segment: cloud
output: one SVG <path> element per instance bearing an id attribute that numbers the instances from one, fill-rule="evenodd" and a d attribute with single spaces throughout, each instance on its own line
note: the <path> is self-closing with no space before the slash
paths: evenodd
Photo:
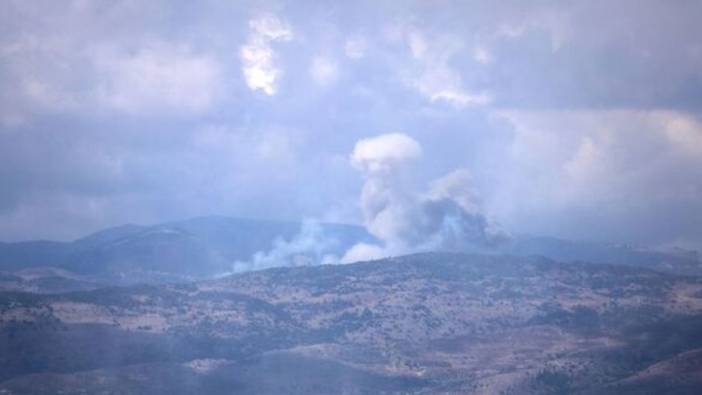
<path id="1" fill-rule="evenodd" d="M 273 48 L 273 43 L 287 41 L 293 39 L 293 33 L 289 26 L 275 16 L 268 15 L 249 21 L 250 32 L 248 41 L 240 50 L 240 56 L 242 63 L 242 68 L 246 82 L 249 88 L 254 91 L 260 90 L 267 95 L 271 96 L 276 94 L 278 81 L 283 72 L 276 63 L 276 54 Z"/>
<path id="2" fill-rule="evenodd" d="M 472 191 L 471 201 L 510 230 L 576 238 L 599 238 L 627 242 L 660 243 L 700 239 L 700 126 L 702 50 L 700 44 L 702 3 L 631 0 L 612 2 L 543 2 L 527 6 L 519 2 L 478 1 L 428 7 L 420 1 L 377 7 L 358 2 L 316 3 L 297 8 L 290 2 L 209 2 L 197 8 L 157 0 L 100 2 L 8 1 L 0 14 L 0 137 L 0 239 L 71 238 L 113 223 L 162 221 L 185 216 L 215 214 L 275 218 L 322 217 L 332 209 L 343 222 L 363 222 L 358 192 L 371 177 L 362 167 L 348 166 L 348 152 L 368 131 L 401 130 L 421 142 L 420 156 L 375 164 L 399 175 L 393 183 L 378 180 L 369 184 L 403 202 L 384 216 L 419 218 L 417 201 L 440 200 L 430 181 L 457 168 L 470 168 L 470 176 L 457 176 L 456 185 L 466 185 L 467 191 L 452 193 L 454 203 L 470 213 L 460 195 Z M 72 225 L 68 217 L 75 215 L 71 201 L 78 207 L 87 202 L 101 202 Z M 433 205 L 450 213 L 454 204 Z"/>
<path id="3" fill-rule="evenodd" d="M 328 86 L 336 82 L 338 78 L 338 64 L 329 58 L 319 56 L 313 59 L 311 64 L 310 73 L 316 83 L 322 86 Z"/>
<path id="4" fill-rule="evenodd" d="M 354 36 L 347 39 L 344 46 L 344 51 L 346 56 L 351 59 L 356 60 L 360 59 L 364 57 L 366 53 L 368 45 L 364 37 L 359 36 Z"/>
<path id="5" fill-rule="evenodd" d="M 296 148 L 288 135 L 281 133 L 269 132 L 267 133 L 262 133 L 259 137 L 255 147 L 255 151 L 259 160 L 265 163 L 280 165 L 283 164 L 290 166 L 294 164 L 296 160 Z"/>
<path id="6" fill-rule="evenodd" d="M 450 36 L 438 36 L 428 40 L 423 33 L 416 31 L 409 31 L 406 39 L 413 58 L 417 65 L 416 69 L 408 78 L 408 83 L 432 102 L 444 102 L 458 108 L 489 104 L 492 100 L 491 95 L 486 92 L 470 92 L 463 87 L 463 80 L 461 74 L 450 65 L 453 56 L 462 50 L 463 44 L 460 39 Z"/>
<path id="7" fill-rule="evenodd" d="M 493 60 L 492 56 L 487 49 L 481 46 L 480 46 L 476 48 L 475 49 L 473 55 L 475 61 L 481 64 L 485 65 L 490 64 Z"/>
<path id="8" fill-rule="evenodd" d="M 657 239 L 694 237 L 692 230 L 702 225 L 698 216 L 686 215 L 702 211 L 699 197 L 702 189 L 702 123 L 695 116 L 668 110 L 589 110 L 585 111 L 519 111 L 503 112 L 499 115 L 514 125 L 515 135 L 509 154 L 504 160 L 505 174 L 512 176 L 503 178 L 501 217 L 524 230 L 537 233 L 559 234 L 573 238 L 617 239 L 623 234 L 649 244 Z"/>
<path id="9" fill-rule="evenodd" d="M 101 85 L 97 88 L 99 100 L 107 107 L 124 112 L 138 114 L 169 111 L 171 112 L 201 113 L 211 109 L 218 95 L 221 84 L 221 68 L 217 61 L 209 56 L 196 54 L 187 47 L 162 43 L 157 43 L 140 49 L 134 53 L 115 53 L 111 51 L 99 54 L 97 58 L 97 70 L 103 77 Z"/>
<path id="10" fill-rule="evenodd" d="M 60 89 L 49 82 L 38 78 L 30 78 L 22 81 L 22 89 L 19 91 L 36 106 L 45 110 L 56 112 L 60 112 L 73 110 L 80 106 L 80 97 Z"/>

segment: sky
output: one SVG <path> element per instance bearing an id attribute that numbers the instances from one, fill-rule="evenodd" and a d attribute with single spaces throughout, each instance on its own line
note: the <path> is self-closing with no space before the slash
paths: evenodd
<path id="1" fill-rule="evenodd" d="M 359 153 L 364 141 L 389 142 L 383 158 L 412 158 L 402 169 L 403 189 L 426 197 L 449 180 L 461 180 L 459 192 L 470 196 L 470 210 L 506 233 L 528 233 L 576 239 L 702 248 L 702 3 L 698 1 L 631 0 L 609 1 L 218 1 L 75 1 L 4 0 L 0 12 L 0 240 L 54 239 L 68 241 L 104 227 L 128 223 L 146 224 L 205 215 L 294 220 L 308 219 L 369 225 L 368 189 L 380 183 L 374 157 Z"/>

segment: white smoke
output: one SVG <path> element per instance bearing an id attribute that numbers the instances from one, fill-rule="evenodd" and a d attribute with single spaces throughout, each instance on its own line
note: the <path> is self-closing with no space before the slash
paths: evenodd
<path id="1" fill-rule="evenodd" d="M 470 175 L 466 169 L 458 169 L 432 182 L 428 190 L 422 193 L 416 193 L 407 186 L 410 175 L 410 164 L 422 157 L 422 149 L 418 142 L 404 134 L 394 133 L 358 141 L 350 157 L 351 164 L 362 173 L 365 179 L 360 198 L 364 226 L 369 233 L 377 238 L 380 244 L 360 242 L 347 249 L 341 258 L 331 253 L 342 248 L 338 240 L 330 236 L 319 223 L 313 220 L 304 221 L 298 234 L 288 241 L 280 237 L 275 240 L 271 250 L 256 252 L 249 261 L 236 261 L 233 266 L 233 272 L 259 270 L 272 267 L 346 263 L 424 251 L 481 251 L 495 246 L 507 238 L 506 234 L 498 228 L 483 214 L 476 196 L 471 188 Z"/>
<path id="2" fill-rule="evenodd" d="M 232 269 L 233 273 L 284 266 L 302 266 L 339 263 L 339 257 L 329 252 L 338 247 L 338 241 L 325 233 L 322 226 L 316 220 L 304 220 L 299 231 L 290 241 L 279 237 L 273 242 L 273 247 L 268 251 L 260 251 L 254 254 L 250 260 L 234 262 Z"/>
<path id="3" fill-rule="evenodd" d="M 470 175 L 466 169 L 456 170 L 433 182 L 427 192 L 418 194 L 407 190 L 404 182 L 409 164 L 422 155 L 421 145 L 407 135 L 395 133 L 383 135 L 358 141 L 350 158 L 352 165 L 363 173 L 365 179 L 360 202 L 366 230 L 382 242 L 383 246 L 360 243 L 348 250 L 342 258 L 342 263 L 431 250 L 456 251 L 472 251 L 483 250 L 494 246 L 506 238 L 506 234 L 500 230 L 482 213 L 477 199 L 470 186 Z"/>

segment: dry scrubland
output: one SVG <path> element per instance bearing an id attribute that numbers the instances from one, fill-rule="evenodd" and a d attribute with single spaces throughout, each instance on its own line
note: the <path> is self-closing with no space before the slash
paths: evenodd
<path id="1" fill-rule="evenodd" d="M 691 394 L 702 382 L 702 280 L 630 267 L 587 264 L 564 264 L 541 258 L 447 254 L 423 254 L 349 265 L 271 269 L 189 284 L 112 288 L 52 295 L 7 292 L 0 295 L 0 393 L 194 393 L 337 393 L 435 393 L 515 394 L 532 393 L 654 393 L 674 389 Z"/>

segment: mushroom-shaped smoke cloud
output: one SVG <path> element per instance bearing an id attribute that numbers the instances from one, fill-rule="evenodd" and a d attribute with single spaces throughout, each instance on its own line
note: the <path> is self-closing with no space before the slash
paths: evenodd
<path id="1" fill-rule="evenodd" d="M 416 193 L 407 187 L 411 163 L 421 158 L 422 149 L 419 143 L 407 135 L 397 133 L 383 135 L 358 141 L 350 157 L 351 165 L 360 171 L 365 178 L 360 200 L 365 228 L 378 240 L 380 244 L 362 243 L 356 244 L 346 251 L 340 261 L 337 256 L 339 242 L 315 221 L 304 221 L 299 233 L 289 240 L 278 238 L 270 250 L 257 252 L 247 261 L 236 261 L 233 266 L 233 272 L 263 269 L 267 267 L 327 264 L 359 261 L 423 251 L 483 251 L 495 246 L 506 239 L 506 235 L 491 223 L 481 210 L 470 184 L 470 175 L 466 169 L 458 169 L 432 182 L 429 189 L 423 193 Z"/>
<path id="2" fill-rule="evenodd" d="M 507 237 L 505 233 L 498 229 L 482 212 L 470 187 L 470 176 L 467 170 L 459 169 L 433 182 L 428 192 L 418 194 L 407 190 L 405 183 L 409 164 L 422 156 L 421 144 L 405 134 L 394 133 L 361 140 L 357 142 L 350 158 L 351 164 L 362 172 L 366 179 L 363 188 L 360 202 L 367 230 L 381 241 L 383 245 L 359 243 L 346 252 L 341 261 L 348 262 L 430 250 L 457 251 L 471 251 L 484 250 L 495 246 Z"/>

